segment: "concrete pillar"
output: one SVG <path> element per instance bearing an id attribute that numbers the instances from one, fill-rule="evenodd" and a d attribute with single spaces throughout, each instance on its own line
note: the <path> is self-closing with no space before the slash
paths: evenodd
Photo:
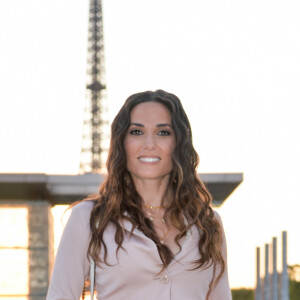
<path id="1" fill-rule="evenodd" d="M 264 286 L 264 300 L 270 300 L 270 282 L 269 265 L 269 245 L 267 244 L 265 244 L 265 269 Z"/>
<path id="2" fill-rule="evenodd" d="M 272 251 L 273 254 L 272 259 L 273 263 L 272 264 L 272 300 L 278 300 L 278 280 L 277 261 L 277 238 L 275 237 L 273 237 L 272 242 Z"/>
<path id="3" fill-rule="evenodd" d="M 255 300 L 262 300 L 261 290 L 261 286 L 260 269 L 260 247 L 257 247 L 256 250 L 256 287 L 255 296 Z"/>
<path id="4" fill-rule="evenodd" d="M 44 300 L 46 297 L 49 280 L 54 258 L 54 248 L 53 225 L 53 220 L 51 212 L 51 206 L 48 201 L 31 201 L 28 206 L 28 219 L 29 241 L 29 300 Z"/>
<path id="5" fill-rule="evenodd" d="M 287 233 L 288 232 L 284 231 L 282 233 L 282 266 L 281 285 L 281 300 L 289 300 L 289 282 L 288 275 L 287 256 Z"/>

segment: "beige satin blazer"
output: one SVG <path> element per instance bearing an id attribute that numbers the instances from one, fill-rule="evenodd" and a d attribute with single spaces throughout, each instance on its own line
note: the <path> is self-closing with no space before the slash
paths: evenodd
<path id="1" fill-rule="evenodd" d="M 95 289 L 97 293 L 97 299 L 106 300 L 205 300 L 213 272 L 213 267 L 205 269 L 190 270 L 193 266 L 192 261 L 200 258 L 197 246 L 199 238 L 199 233 L 196 226 L 192 227 L 189 233 L 182 243 L 182 250 L 178 253 L 165 271 L 159 275 L 162 264 L 155 243 L 136 228 L 131 236 L 126 234 L 123 244 L 124 250 L 120 249 L 116 258 L 116 244 L 114 240 L 115 229 L 113 225 L 109 225 L 105 230 L 104 237 L 108 251 L 108 261 L 112 266 L 103 265 L 102 269 L 96 266 L 95 281 Z M 89 221 L 93 203 L 88 201 L 79 204 L 74 207 L 64 230 L 57 253 L 48 293 L 47 300 L 79 300 L 82 291 L 84 282 L 88 276 L 90 265 L 87 256 L 87 252 L 90 239 L 90 232 Z M 210 295 L 209 300 L 232 300 L 228 281 L 227 266 L 226 270 Z M 124 221 L 123 226 L 129 233 L 133 225 L 128 221 Z M 226 244 L 224 238 L 224 255 L 226 258 Z"/>

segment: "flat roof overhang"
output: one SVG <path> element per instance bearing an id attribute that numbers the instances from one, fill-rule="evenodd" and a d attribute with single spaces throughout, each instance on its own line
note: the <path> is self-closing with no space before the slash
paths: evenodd
<path id="1" fill-rule="evenodd" d="M 82 199 L 88 195 L 97 193 L 101 182 L 105 179 L 105 174 L 88 173 L 81 175 L 57 175 L 35 174 L 2 174 L 0 176 L 0 202 L 8 204 L 13 200 L 23 201 L 46 200 L 50 202 L 54 205 L 61 204 L 68 204 Z M 213 197 L 213 206 L 220 206 L 238 186 L 243 180 L 243 173 L 205 173 L 199 175 Z"/>

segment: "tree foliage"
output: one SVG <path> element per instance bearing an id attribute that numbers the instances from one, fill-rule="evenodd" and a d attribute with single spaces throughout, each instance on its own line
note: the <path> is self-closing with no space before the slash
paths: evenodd
<path id="1" fill-rule="evenodd" d="M 289 284 L 290 300 L 299 300 L 300 298 L 300 265 L 293 265 L 288 267 L 289 279 L 290 279 Z"/>
<path id="2" fill-rule="evenodd" d="M 232 299 L 235 300 L 254 300 L 254 293 L 253 289 L 248 289 L 243 288 L 239 289 L 232 289 Z"/>

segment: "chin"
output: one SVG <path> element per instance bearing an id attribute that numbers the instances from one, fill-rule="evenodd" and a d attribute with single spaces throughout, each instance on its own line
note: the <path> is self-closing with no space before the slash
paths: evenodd
<path id="1" fill-rule="evenodd" d="M 170 172 L 168 173 L 152 173 L 148 172 L 150 173 L 131 173 L 131 176 L 134 178 L 145 180 L 149 180 L 162 179 L 167 176 L 170 176 Z"/>

